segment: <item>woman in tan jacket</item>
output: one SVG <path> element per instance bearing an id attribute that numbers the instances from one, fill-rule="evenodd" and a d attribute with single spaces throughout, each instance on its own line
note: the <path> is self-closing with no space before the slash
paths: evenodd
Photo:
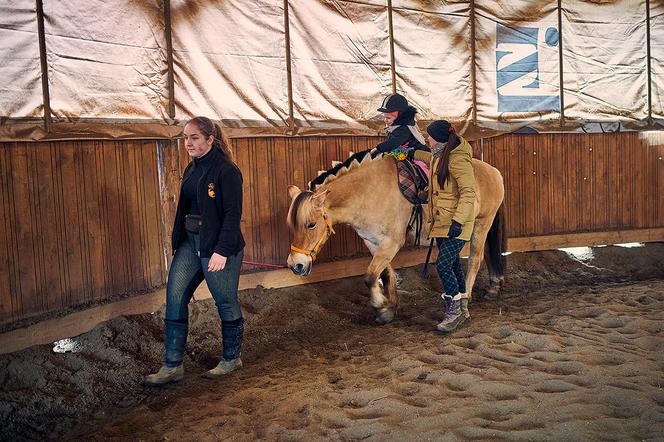
<path id="1" fill-rule="evenodd" d="M 465 306 L 468 297 L 466 293 L 465 279 L 459 255 L 466 241 L 470 240 L 474 225 L 475 211 L 475 180 L 472 162 L 472 148 L 466 140 L 458 136 L 448 121 L 438 120 L 430 124 L 427 129 L 431 152 L 415 151 L 415 158 L 424 161 L 429 161 L 431 174 L 429 188 L 429 218 L 431 225 L 430 238 L 435 238 L 439 251 L 436 267 L 444 288 L 443 298 L 447 304 L 442 322 L 437 325 L 437 331 L 450 332 L 456 329 L 469 315 Z"/>

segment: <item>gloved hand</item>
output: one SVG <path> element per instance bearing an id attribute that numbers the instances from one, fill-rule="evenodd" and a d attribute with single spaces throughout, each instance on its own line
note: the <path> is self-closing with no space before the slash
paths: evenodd
<path id="1" fill-rule="evenodd" d="M 452 219 L 452 223 L 449 229 L 448 234 L 448 238 L 455 238 L 459 236 L 461 234 L 462 230 L 462 225 L 458 222 Z"/>

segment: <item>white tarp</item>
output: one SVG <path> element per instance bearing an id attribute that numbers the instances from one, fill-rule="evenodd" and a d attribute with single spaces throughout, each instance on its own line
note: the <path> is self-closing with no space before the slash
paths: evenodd
<path id="1" fill-rule="evenodd" d="M 660 0 L 658 1 L 652 1 L 650 5 L 650 28 L 651 64 L 652 102 L 652 117 L 659 121 L 659 125 L 664 125 L 664 1 Z"/>
<path id="2" fill-rule="evenodd" d="M 212 2 L 204 0 L 193 1 L 175 0 L 171 2 L 175 72 L 176 119 L 184 120 L 196 115 L 206 115 L 222 121 L 223 125 L 229 127 L 249 127 L 274 133 L 284 133 L 288 117 L 288 106 L 283 1 L 265 0 Z"/>
<path id="3" fill-rule="evenodd" d="M 51 123 L 46 133 L 42 120 L 44 111 L 37 18 L 34 0 L 0 0 L 0 140 L 91 137 L 167 137 L 179 135 L 181 122 L 199 113 L 220 121 L 235 136 L 314 134 L 375 134 L 382 124 L 376 110 L 383 97 L 396 88 L 418 108 L 420 124 L 440 117 L 453 121 L 470 137 L 527 127 L 546 131 L 587 129 L 598 122 L 614 129 L 656 128 L 664 119 L 664 7 L 661 0 L 650 2 L 651 21 L 646 21 L 646 0 L 580 1 L 558 3 L 527 0 L 481 2 L 397 0 L 349 0 L 294 0 L 198 1 L 170 0 L 170 18 L 165 17 L 163 0 L 72 1 L 43 0 L 45 41 Z M 166 22 L 171 23 L 174 95 L 170 96 Z M 648 80 L 648 44 L 652 50 L 650 84 Z"/>
<path id="4" fill-rule="evenodd" d="M 647 69 L 646 8 L 645 0 L 615 0 L 610 2 L 587 3 L 583 2 L 564 2 L 563 7 L 563 44 L 564 88 L 565 116 L 574 120 L 632 122 L 637 123 L 647 118 Z"/>
<path id="5" fill-rule="evenodd" d="M 294 0 L 289 2 L 291 52 L 292 56 L 293 96 L 295 125 L 304 133 L 324 133 L 327 128 L 346 126 L 350 129 L 367 129 L 368 120 L 376 116 L 376 108 L 384 95 L 391 93 L 390 55 L 388 25 L 388 10 L 385 1 Z"/>
<path id="6" fill-rule="evenodd" d="M 0 124 L 6 117 L 21 118 L 41 118 L 43 114 L 42 103 L 41 74 L 37 25 L 37 18 L 34 10 L 35 0 L 15 0 L 11 2 L 0 0 Z"/>
<path id="7" fill-rule="evenodd" d="M 167 88 L 165 64 L 166 58 L 163 15 L 161 11 L 161 1 L 125 0 L 82 2 L 75 0 L 44 1 L 45 26 L 51 110 L 54 120 L 61 121 L 84 119 L 137 120 L 163 120 L 167 117 L 165 96 Z"/>

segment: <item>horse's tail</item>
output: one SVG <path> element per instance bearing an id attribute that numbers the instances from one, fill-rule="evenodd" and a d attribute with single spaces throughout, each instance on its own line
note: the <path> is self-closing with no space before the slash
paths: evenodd
<path id="1" fill-rule="evenodd" d="M 490 271 L 490 278 L 493 280 L 502 280 L 504 275 L 506 260 L 503 254 L 506 250 L 507 239 L 505 218 L 504 215 L 504 204 L 501 204 L 495 216 L 487 236 L 485 251 L 485 257 L 488 262 Z"/>

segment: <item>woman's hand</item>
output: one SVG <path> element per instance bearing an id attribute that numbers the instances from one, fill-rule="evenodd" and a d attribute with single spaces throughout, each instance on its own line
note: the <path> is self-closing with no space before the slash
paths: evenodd
<path id="1" fill-rule="evenodd" d="M 452 222 L 448 232 L 448 238 L 455 238 L 459 236 L 462 232 L 462 225 L 458 222 L 456 220 L 452 220 Z"/>
<path id="2" fill-rule="evenodd" d="M 227 258 L 217 253 L 213 253 L 209 261 L 208 268 L 208 272 L 215 272 L 220 271 L 224 268 L 226 264 Z"/>

